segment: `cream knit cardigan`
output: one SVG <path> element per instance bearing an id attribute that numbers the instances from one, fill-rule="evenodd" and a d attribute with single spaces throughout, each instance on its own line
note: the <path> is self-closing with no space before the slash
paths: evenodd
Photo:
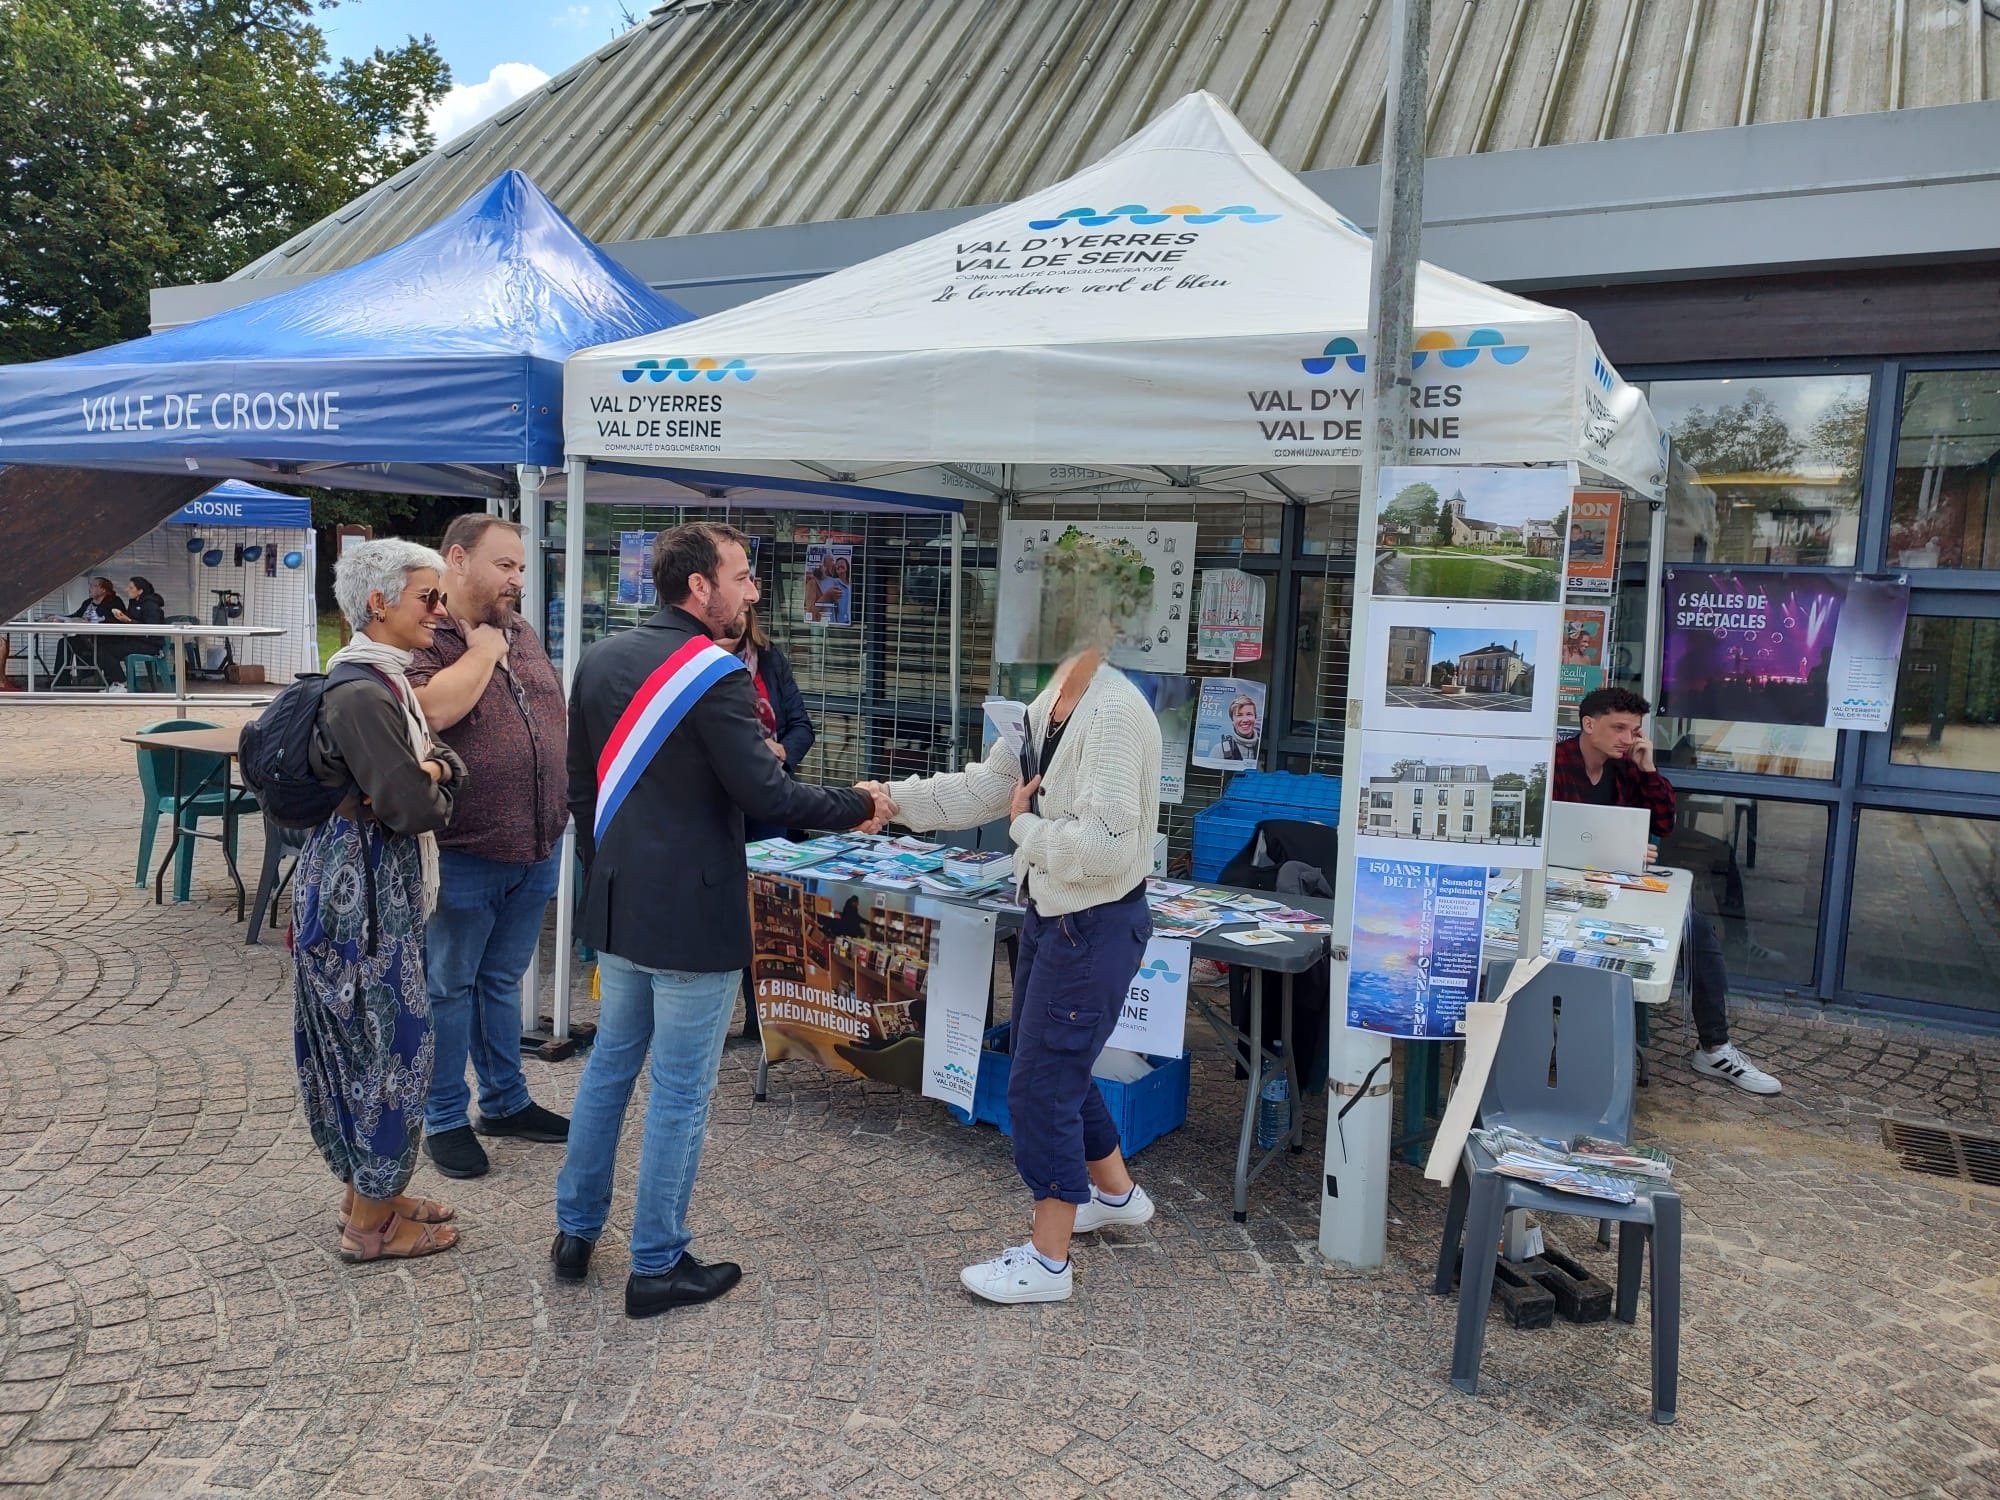
<path id="1" fill-rule="evenodd" d="M 1035 907 L 1046 916 L 1058 916 L 1114 901 L 1140 885 L 1152 872 L 1152 846 L 1158 823 L 1161 738 L 1157 720 L 1148 702 L 1122 673 L 1101 664 L 1075 709 L 1039 791 L 1039 813 L 1025 813 L 1011 821 L 1016 880 L 1029 875 Z M 888 790 L 900 809 L 899 821 L 916 831 L 974 828 L 1005 815 L 1023 774 L 1013 749 L 1001 738 L 982 761 L 961 772 L 895 783 Z M 1039 745 L 1057 694 L 1054 682 L 1028 706 L 1031 744 Z"/>

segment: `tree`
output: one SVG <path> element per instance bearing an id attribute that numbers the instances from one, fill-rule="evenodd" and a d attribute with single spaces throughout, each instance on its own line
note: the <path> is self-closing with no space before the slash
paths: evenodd
<path id="1" fill-rule="evenodd" d="M 1380 520 L 1418 532 L 1434 529 L 1438 518 L 1439 497 L 1435 488 L 1427 483 L 1420 482 L 1404 486 L 1380 513 Z"/>
<path id="2" fill-rule="evenodd" d="M 1834 469 L 1851 483 L 1859 480 L 1865 447 L 1868 400 L 1865 392 L 1837 398 L 1815 421 L 1810 432 L 1810 446 L 1814 456 Z"/>
<path id="3" fill-rule="evenodd" d="M 162 284 L 219 279 L 333 211 L 430 148 L 424 114 L 449 86 L 450 73 L 429 37 L 332 65 L 310 0 L 0 0 L 0 362 L 47 358 L 145 334 L 149 324 L 149 291 Z"/>
<path id="4" fill-rule="evenodd" d="M 1785 415 L 1763 391 L 1751 386 L 1738 404 L 1719 406 L 1712 412 L 1700 405 L 1691 406 L 1671 433 L 1676 452 L 1702 477 L 1730 474 L 1784 472 L 1801 456 L 1804 447 L 1792 433 Z"/>

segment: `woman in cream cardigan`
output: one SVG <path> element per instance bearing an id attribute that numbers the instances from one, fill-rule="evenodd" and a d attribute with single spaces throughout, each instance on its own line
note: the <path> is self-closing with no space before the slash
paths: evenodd
<path id="1" fill-rule="evenodd" d="M 1065 662 L 1028 711 L 1030 762 L 1025 768 L 1003 737 L 983 761 L 960 773 L 902 782 L 889 788 L 900 821 L 916 831 L 972 827 L 1009 813 L 1017 873 L 1028 907 L 1014 976 L 1012 1062 L 1008 1094 L 1016 1166 L 1035 1198 L 1032 1240 L 960 1272 L 966 1289 L 988 1300 L 1006 1304 L 1066 1300 L 1073 1289 L 1068 1247 L 1073 1233 L 1148 1221 L 1154 1205 L 1127 1172 L 1116 1128 L 1093 1081 L 1092 1067 L 1116 1025 L 1151 932 L 1146 892 L 1158 815 L 1161 741 L 1157 720 L 1142 694 L 1092 646 Z"/>

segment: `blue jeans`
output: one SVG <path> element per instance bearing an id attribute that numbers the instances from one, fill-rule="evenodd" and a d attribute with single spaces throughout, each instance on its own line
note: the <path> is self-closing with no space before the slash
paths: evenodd
<path id="1" fill-rule="evenodd" d="M 651 1088 L 645 1123 L 631 1239 L 631 1274 L 642 1277 L 670 1272 L 690 1243 L 686 1215 L 702 1151 L 708 1109 L 741 976 L 739 971 L 704 973 L 644 968 L 607 951 L 599 954 L 601 997 L 596 1038 L 579 1082 L 565 1160 L 557 1182 L 557 1224 L 563 1232 L 594 1242 L 600 1236 L 611 1205 L 616 1152 L 633 1086 L 651 1048 Z"/>
<path id="2" fill-rule="evenodd" d="M 436 1037 L 436 1062 L 425 1112 L 425 1129 L 430 1135 L 467 1126 L 470 1097 L 465 1074 L 469 1058 L 478 1079 L 480 1111 L 488 1120 L 513 1115 L 532 1103 L 520 1063 L 520 983 L 541 935 L 545 911 L 557 885 L 560 850 L 533 864 L 509 864 L 441 849 L 439 903 L 429 922 L 426 980 Z"/>

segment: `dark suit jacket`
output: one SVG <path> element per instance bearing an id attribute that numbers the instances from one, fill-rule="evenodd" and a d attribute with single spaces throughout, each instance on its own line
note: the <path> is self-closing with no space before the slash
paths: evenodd
<path id="1" fill-rule="evenodd" d="M 644 624 L 593 645 L 579 660 L 569 711 L 568 798 L 586 871 L 578 936 L 582 942 L 644 967 L 705 973 L 741 971 L 751 960 L 744 817 L 784 827 L 851 828 L 872 816 L 872 803 L 865 793 L 797 783 L 763 745 L 749 673 L 733 671 L 711 685 L 677 725 L 633 787 L 597 847 L 593 834 L 599 757 L 617 722 L 649 675 L 690 640 L 707 633 L 693 615 L 669 606 Z"/>
<path id="2" fill-rule="evenodd" d="M 759 672 L 763 675 L 771 700 L 780 742 L 786 750 L 786 765 L 795 775 L 799 765 L 816 742 L 816 734 L 786 654 L 774 644 L 758 653 Z"/>

